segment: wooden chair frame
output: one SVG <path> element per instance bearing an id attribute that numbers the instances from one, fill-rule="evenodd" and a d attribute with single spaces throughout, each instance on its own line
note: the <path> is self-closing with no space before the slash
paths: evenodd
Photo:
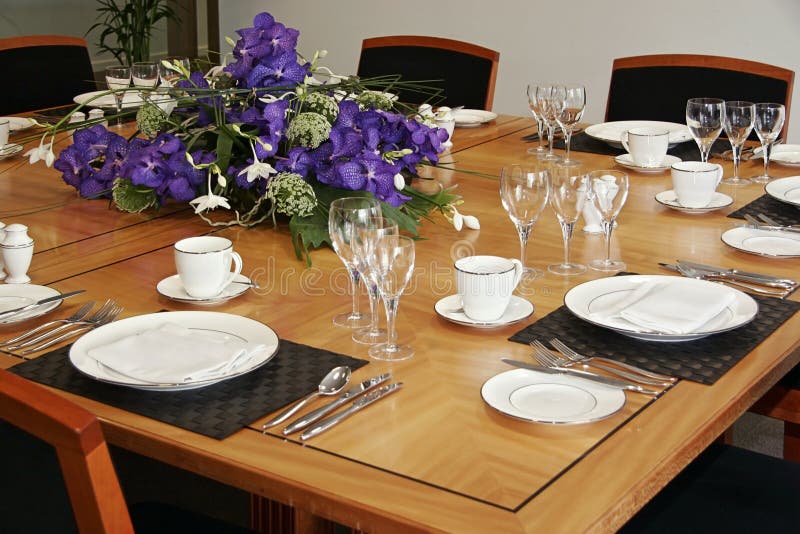
<path id="1" fill-rule="evenodd" d="M 4 38 L 0 38 L 0 50 L 6 50 L 34 46 L 75 46 L 87 48 L 87 43 L 85 39 L 79 37 L 56 35 L 32 35 L 30 36 L 24 36 Z"/>
<path id="2" fill-rule="evenodd" d="M 368 38 L 362 41 L 362 50 L 366 49 L 399 46 L 430 48 L 449 50 L 486 59 L 491 62 L 490 75 L 484 109 L 490 111 L 493 103 L 500 53 L 494 50 L 470 43 L 446 38 L 426 36 L 399 35 Z"/>

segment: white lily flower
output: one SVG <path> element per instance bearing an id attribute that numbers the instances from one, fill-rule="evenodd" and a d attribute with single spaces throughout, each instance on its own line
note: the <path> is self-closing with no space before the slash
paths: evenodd
<path id="1" fill-rule="evenodd" d="M 41 160 L 44 161 L 47 167 L 51 167 L 55 159 L 55 155 L 52 149 L 53 143 L 52 139 L 47 147 L 44 146 L 44 137 L 38 147 L 30 150 L 25 153 L 24 156 L 29 158 L 29 163 L 33 164 Z"/>
<path id="2" fill-rule="evenodd" d="M 247 173 L 247 180 L 249 184 L 258 178 L 266 178 L 271 174 L 278 173 L 270 164 L 258 160 L 255 150 L 254 144 L 250 144 L 253 151 L 254 160 L 252 164 L 244 168 L 239 174 L 240 176 Z"/>
<path id="3" fill-rule="evenodd" d="M 464 224 L 467 228 L 471 229 L 480 230 L 480 225 L 479 220 L 474 216 L 468 215 L 464 215 L 463 218 Z"/>
<path id="4" fill-rule="evenodd" d="M 230 205 L 225 197 L 213 194 L 211 187 L 211 171 L 208 172 L 208 194 L 195 198 L 189 202 L 195 209 L 195 214 L 214 209 L 221 206 L 227 209 L 231 209 Z M 223 179 L 222 175 L 218 173 L 218 184 L 222 178 Z"/>
<path id="5" fill-rule="evenodd" d="M 394 175 L 394 185 L 397 190 L 402 191 L 405 187 L 405 179 L 401 173 L 398 173 Z"/>

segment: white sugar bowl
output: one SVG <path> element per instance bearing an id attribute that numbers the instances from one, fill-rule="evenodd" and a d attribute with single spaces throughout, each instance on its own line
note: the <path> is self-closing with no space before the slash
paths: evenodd
<path id="1" fill-rule="evenodd" d="M 29 283 L 32 280 L 27 276 L 27 272 L 30 266 L 33 254 L 34 246 L 34 241 L 27 233 L 28 228 L 24 225 L 16 223 L 5 227 L 5 237 L 0 245 L 3 261 L 8 275 L 5 280 L 6 283 L 15 284 Z"/>

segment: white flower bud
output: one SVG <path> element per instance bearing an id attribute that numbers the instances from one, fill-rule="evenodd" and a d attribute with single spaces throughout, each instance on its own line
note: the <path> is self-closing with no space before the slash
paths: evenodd
<path id="1" fill-rule="evenodd" d="M 456 211 L 455 212 L 452 221 L 453 225 L 456 230 L 457 231 L 461 231 L 461 230 L 463 226 L 464 218 L 461 214 Z"/>
<path id="2" fill-rule="evenodd" d="M 318 51 L 318 56 L 319 58 L 323 58 L 327 56 L 328 55 L 328 51 L 325 49 L 323 49 Z"/>
<path id="3" fill-rule="evenodd" d="M 405 180 L 402 174 L 398 173 L 394 175 L 394 185 L 397 190 L 403 190 L 405 186 Z"/>
<path id="4" fill-rule="evenodd" d="M 468 215 L 464 215 L 463 220 L 466 227 L 470 229 L 479 230 L 480 226 L 479 220 L 474 216 Z"/>
<path id="5" fill-rule="evenodd" d="M 217 181 L 219 185 L 219 186 L 225 188 L 227 185 L 227 181 L 223 174 L 218 174 Z"/>

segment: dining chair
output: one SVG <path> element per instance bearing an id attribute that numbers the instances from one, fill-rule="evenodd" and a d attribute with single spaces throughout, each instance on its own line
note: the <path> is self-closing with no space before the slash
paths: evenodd
<path id="1" fill-rule="evenodd" d="M 499 52 L 474 44 L 440 37 L 402 35 L 377 37 L 364 39 L 357 71 L 358 76 L 364 78 L 394 75 L 400 75 L 403 80 L 441 89 L 443 100 L 433 103 L 452 107 L 461 106 L 473 109 L 491 110 L 493 102 L 499 59 Z M 421 104 L 429 98 L 424 91 L 389 88 L 388 92 L 397 93 L 400 101 L 413 104 Z"/>
<path id="2" fill-rule="evenodd" d="M 784 459 L 800 463 L 800 366 L 796 366 L 750 408 L 751 412 L 781 420 L 784 424 L 783 455 Z"/>
<path id="3" fill-rule="evenodd" d="M 86 41 L 78 37 L 55 35 L 33 35 L 4 38 L 0 38 L 0 65 L 4 79 L 4 95 L 0 102 L 0 115 L 11 114 L 63 105 L 72 103 L 72 99 L 77 95 L 97 89 Z"/>
<path id="4" fill-rule="evenodd" d="M 696 97 L 711 97 L 726 100 L 742 100 L 756 102 L 776 102 L 786 105 L 786 118 L 781 135 L 785 140 L 788 131 L 790 106 L 794 79 L 794 71 L 771 65 L 742 59 L 716 56 L 689 54 L 658 54 L 618 58 L 613 61 L 605 118 L 606 122 L 628 120 L 653 120 L 684 124 L 686 103 L 688 99 Z"/>
<path id="5" fill-rule="evenodd" d="M 0 500 L 4 509 L 0 530 L 11 532 L 102 532 L 126 533 L 139 532 L 213 532 L 234 533 L 250 531 L 221 521 L 162 503 L 146 502 L 128 508 L 98 419 L 85 409 L 37 384 L 0 369 L 0 470 L 4 481 L 0 488 Z"/>

